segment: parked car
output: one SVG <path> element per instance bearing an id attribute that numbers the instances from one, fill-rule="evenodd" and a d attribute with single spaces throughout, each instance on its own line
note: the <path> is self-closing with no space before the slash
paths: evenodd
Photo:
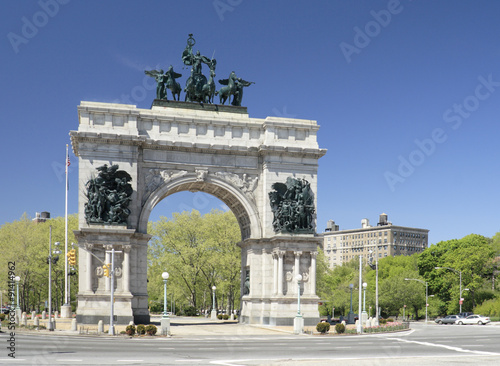
<path id="1" fill-rule="evenodd" d="M 458 315 L 448 315 L 443 318 L 439 318 L 435 319 L 435 322 L 439 324 L 455 324 L 456 320 L 460 319 L 460 316 Z"/>
<path id="2" fill-rule="evenodd" d="M 463 312 L 461 313 L 460 313 L 457 315 L 461 318 L 465 318 L 471 315 L 475 315 L 471 312 Z"/>
<path id="3" fill-rule="evenodd" d="M 1 313 L 6 314 L 8 314 L 10 311 L 10 306 L 4 306 L 6 307 L 1 307 Z"/>
<path id="4" fill-rule="evenodd" d="M 460 325 L 467 324 L 476 324 L 481 325 L 486 324 L 490 322 L 490 318 L 479 315 L 470 315 L 469 317 L 457 319 L 455 323 Z"/>

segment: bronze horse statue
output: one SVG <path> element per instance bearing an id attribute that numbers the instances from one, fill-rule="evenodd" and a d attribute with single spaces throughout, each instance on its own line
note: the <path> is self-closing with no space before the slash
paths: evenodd
<path id="1" fill-rule="evenodd" d="M 174 102 L 175 100 L 179 101 L 180 99 L 180 94 L 182 89 L 179 83 L 175 81 L 175 79 L 181 77 L 182 75 L 173 71 L 173 67 L 171 65 L 165 74 L 166 78 L 165 84 L 166 88 L 171 90 L 173 97 Z M 177 100 L 175 97 L 177 94 Z"/>
<path id="2" fill-rule="evenodd" d="M 206 84 L 204 85 L 203 86 L 202 90 L 203 98 L 205 103 L 213 103 L 214 101 L 215 89 L 215 83 L 214 79 L 215 75 L 215 72 L 212 68 L 210 71 L 210 76 Z"/>
<path id="3" fill-rule="evenodd" d="M 167 94 L 166 89 L 170 89 L 173 95 L 173 99 L 176 100 L 175 96 L 177 95 L 177 101 L 180 97 L 181 88 L 179 83 L 174 80 L 182 76 L 182 75 L 177 73 L 173 71 L 173 67 L 171 65 L 168 70 L 164 73 L 163 69 L 157 70 L 144 70 L 145 74 L 149 76 L 154 77 L 157 82 L 157 94 L 156 99 L 167 100 Z"/>
<path id="4" fill-rule="evenodd" d="M 247 87 L 255 82 L 249 82 L 237 77 L 234 71 L 232 71 L 227 79 L 223 79 L 219 80 L 219 83 L 226 86 L 222 87 L 219 91 L 215 92 L 215 95 L 219 95 L 220 100 L 220 104 L 224 104 L 232 95 L 233 99 L 231 103 L 234 106 L 241 106 L 242 97 L 243 91 L 243 87 Z"/>

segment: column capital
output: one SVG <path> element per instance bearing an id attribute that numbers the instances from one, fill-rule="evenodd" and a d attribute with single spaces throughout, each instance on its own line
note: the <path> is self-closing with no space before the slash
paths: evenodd
<path id="1" fill-rule="evenodd" d="M 300 257 L 303 253 L 303 251 L 294 251 L 294 255 Z"/>
<path id="2" fill-rule="evenodd" d="M 311 251 L 310 253 L 312 258 L 316 258 L 318 254 L 318 252 L 316 251 Z"/>
<path id="3" fill-rule="evenodd" d="M 86 243 L 87 244 L 84 244 L 85 249 L 89 251 L 92 251 L 94 248 L 94 244 L 90 244 Z"/>
<path id="4" fill-rule="evenodd" d="M 132 247 L 131 245 L 122 245 L 122 250 L 127 253 L 129 253 Z"/>

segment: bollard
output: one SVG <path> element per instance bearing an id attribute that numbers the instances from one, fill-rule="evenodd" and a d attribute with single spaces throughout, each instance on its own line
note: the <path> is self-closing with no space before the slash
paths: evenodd
<path id="1" fill-rule="evenodd" d="M 44 320 L 46 319 L 46 312 L 47 311 L 43 310 L 41 315 L 41 319 Z"/>
<path id="2" fill-rule="evenodd" d="M 77 321 L 74 317 L 74 319 L 72 319 L 71 326 L 71 330 L 73 331 L 77 331 Z"/>
<path id="3" fill-rule="evenodd" d="M 34 311 L 32 311 L 31 314 L 31 320 L 33 321 L 34 320 L 36 316 L 36 312 Z"/>
<path id="4" fill-rule="evenodd" d="M 57 312 L 56 310 L 54 313 L 54 318 L 58 318 L 59 314 L 58 310 Z"/>
<path id="5" fill-rule="evenodd" d="M 98 325 L 98 331 L 97 329 L 98 334 L 103 333 L 104 331 L 103 321 L 101 320 L 99 320 Z"/>
<path id="6" fill-rule="evenodd" d="M 39 319 L 40 318 L 36 317 L 34 319 L 34 326 L 36 329 L 37 331 L 39 328 Z"/>

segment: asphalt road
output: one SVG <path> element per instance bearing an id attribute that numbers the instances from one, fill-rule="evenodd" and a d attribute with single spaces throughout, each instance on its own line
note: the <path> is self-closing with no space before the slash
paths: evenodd
<path id="1" fill-rule="evenodd" d="M 214 329 L 214 333 L 201 335 L 185 333 L 181 336 L 168 338 L 162 337 L 125 338 L 120 337 L 67 335 L 63 332 L 56 334 L 47 332 L 33 333 L 15 333 L 15 359 L 8 356 L 9 337 L 7 333 L 0 333 L 0 365 L 205 365 L 246 366 L 255 365 L 402 365 L 455 365 L 459 363 L 469 365 L 500 365 L 500 326 L 493 325 L 479 326 L 454 326 L 413 324 L 410 331 L 388 334 L 353 336 L 309 336 L 267 331 L 260 334 L 250 334 L 244 329 L 234 332 L 239 327 L 249 327 L 242 325 L 234 325 L 227 334 L 222 334 L 223 324 L 205 325 Z"/>

